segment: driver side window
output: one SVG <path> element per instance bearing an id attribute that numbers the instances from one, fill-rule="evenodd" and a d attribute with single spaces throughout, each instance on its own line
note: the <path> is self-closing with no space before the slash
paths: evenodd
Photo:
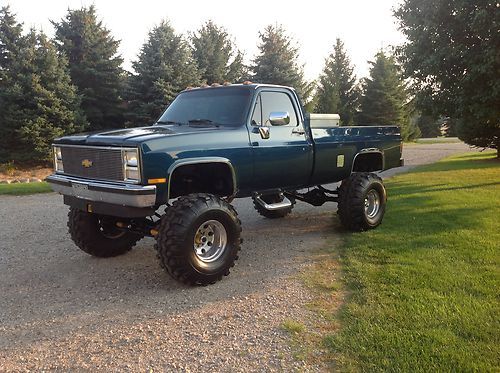
<path id="1" fill-rule="evenodd" d="M 298 123 L 297 115 L 296 113 L 290 97 L 287 93 L 283 92 L 262 92 L 260 96 L 261 98 L 261 104 L 262 118 L 264 125 L 270 125 L 269 120 L 270 114 L 273 112 L 288 112 L 290 119 L 290 123 L 286 126 L 291 126 L 295 127 Z"/>

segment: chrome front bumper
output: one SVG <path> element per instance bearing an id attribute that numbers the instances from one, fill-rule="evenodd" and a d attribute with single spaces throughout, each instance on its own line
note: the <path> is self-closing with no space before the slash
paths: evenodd
<path id="1" fill-rule="evenodd" d="M 145 186 L 129 184 L 114 183 L 99 181 L 92 181 L 84 179 L 57 174 L 53 174 L 46 178 L 46 180 L 54 191 L 66 196 L 70 196 L 94 202 L 101 202 L 123 206 L 138 207 L 150 207 L 155 205 L 156 201 L 156 185 L 151 185 Z"/>

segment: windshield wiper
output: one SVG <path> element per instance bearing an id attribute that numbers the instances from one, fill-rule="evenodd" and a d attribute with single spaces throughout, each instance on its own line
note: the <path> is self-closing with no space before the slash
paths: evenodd
<path id="1" fill-rule="evenodd" d="M 166 120 L 164 121 L 157 121 L 156 124 L 175 124 L 180 126 L 185 124 L 183 123 L 174 121 Z"/>
<path id="2" fill-rule="evenodd" d="M 221 126 L 219 124 L 209 119 L 190 119 L 192 120 L 188 120 L 188 124 L 191 125 L 209 125 L 217 127 Z"/>

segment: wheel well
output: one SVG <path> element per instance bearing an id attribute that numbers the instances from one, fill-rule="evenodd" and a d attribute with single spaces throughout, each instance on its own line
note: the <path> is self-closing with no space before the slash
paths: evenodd
<path id="1" fill-rule="evenodd" d="M 359 153 L 355 158 L 352 171 L 355 172 L 369 172 L 383 170 L 383 157 L 382 153 L 378 152 L 373 152 L 369 153 Z"/>
<path id="2" fill-rule="evenodd" d="M 230 165 L 222 162 L 214 162 L 210 163 L 200 163 L 183 165 L 176 167 L 170 176 L 170 181 L 169 198 L 174 198 L 193 193 L 210 193 L 221 197 L 234 195 L 235 188 L 233 173 Z"/>

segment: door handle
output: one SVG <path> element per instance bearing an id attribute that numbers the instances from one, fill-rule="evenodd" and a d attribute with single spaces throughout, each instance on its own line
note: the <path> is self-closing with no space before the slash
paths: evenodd
<path id="1" fill-rule="evenodd" d="M 304 135 L 305 134 L 305 130 L 301 128 L 295 128 L 292 130 L 292 134 Z"/>

